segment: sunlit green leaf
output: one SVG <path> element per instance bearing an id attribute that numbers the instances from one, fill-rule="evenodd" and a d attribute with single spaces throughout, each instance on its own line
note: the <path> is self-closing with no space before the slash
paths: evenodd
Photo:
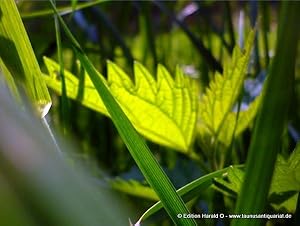
<path id="1" fill-rule="evenodd" d="M 261 101 L 263 93 L 262 93 L 249 105 L 247 109 L 239 112 L 240 113 L 234 112 L 229 112 L 227 117 L 226 118 L 220 131 L 218 139 L 224 144 L 229 147 L 231 141 L 233 137 L 233 135 L 236 137 L 242 133 L 246 128 L 248 128 L 251 123 L 255 117 L 259 108 Z"/>
<path id="2" fill-rule="evenodd" d="M 272 205 L 275 209 L 279 209 L 284 208 L 290 212 L 295 211 L 297 201 L 298 193 L 300 190 L 300 142 L 296 148 L 291 155 L 287 161 L 281 156 L 279 154 L 276 164 L 272 182 L 269 194 L 273 195 L 274 199 L 279 196 L 282 196 L 283 202 L 275 203 Z M 287 196 L 289 199 L 286 200 L 283 198 Z"/>
<path id="3" fill-rule="evenodd" d="M 242 182 L 243 182 L 244 173 L 245 172 L 240 169 L 233 167 L 230 169 L 229 169 L 227 173 L 223 175 L 223 178 L 215 178 L 214 184 L 214 188 L 228 196 L 236 197 L 236 196 L 239 191 L 241 187 Z"/>
<path id="4" fill-rule="evenodd" d="M 237 113 L 232 112 L 233 107 L 237 100 L 243 87 L 243 83 L 245 78 L 254 38 L 254 31 L 251 31 L 248 36 L 248 39 L 246 43 L 245 50 L 241 50 L 237 45 L 234 49 L 231 62 L 227 62 L 225 63 L 223 75 L 217 72 L 215 75 L 214 79 L 206 90 L 199 103 L 199 112 L 197 129 L 200 136 L 201 141 L 205 146 L 209 146 L 214 140 L 218 139 L 227 146 L 229 144 L 233 134 L 235 122 L 237 117 Z M 240 132 L 249 125 L 244 122 L 250 122 L 256 113 L 257 107 L 256 101 L 249 110 L 244 112 L 241 112 L 239 122 L 243 122 L 243 124 L 238 126 L 238 132 Z"/>
<path id="5" fill-rule="evenodd" d="M 185 152 L 187 151 L 193 139 L 197 112 L 196 97 L 196 82 L 190 78 L 183 75 L 177 67 L 175 79 L 173 79 L 167 70 L 161 65 L 158 66 L 157 73 L 157 82 L 146 68 L 139 63 L 134 63 L 135 85 L 126 73 L 114 63 L 108 61 L 108 80 L 106 82 L 110 90 L 122 108 L 137 130 L 139 132 L 147 138 L 160 144 Z M 102 113 L 108 115 L 107 111 L 101 99 L 97 94 L 97 92 L 87 75 L 86 76 L 82 104 L 92 109 Z M 50 88 L 54 89 L 57 93 L 61 95 L 61 82 L 55 77 L 59 70 L 59 65 L 49 58 L 44 58 L 50 76 L 45 76 L 45 80 Z M 65 70 L 66 84 L 68 97 L 75 99 L 78 93 L 79 81 L 76 77 L 69 72 Z"/>
<path id="6" fill-rule="evenodd" d="M 109 181 L 112 187 L 113 188 L 118 191 L 137 197 L 139 197 L 154 201 L 159 201 L 159 199 L 157 195 L 152 188 L 138 181 L 134 180 L 126 180 L 119 178 L 112 180 Z"/>

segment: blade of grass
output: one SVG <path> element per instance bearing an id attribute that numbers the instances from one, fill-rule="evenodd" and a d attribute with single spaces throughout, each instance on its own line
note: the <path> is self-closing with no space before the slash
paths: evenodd
<path id="1" fill-rule="evenodd" d="M 124 226 L 128 221 L 128 217 L 132 214 L 128 206 L 104 185 L 102 186 L 94 182 L 94 173 L 88 172 L 78 163 L 71 166 L 67 163 L 69 159 L 53 151 L 56 147 L 49 137 L 47 130 L 43 127 L 39 120 L 34 117 L 31 111 L 15 102 L 10 97 L 0 82 L 0 201 L 0 226 L 29 226 L 46 225 L 69 226 L 96 226 L 103 225 Z M 60 143 L 66 153 L 70 151 L 70 147 L 63 142 Z"/>
<path id="2" fill-rule="evenodd" d="M 56 38 L 58 57 L 58 61 L 60 65 L 59 76 L 60 74 L 61 80 L 61 89 L 62 93 L 61 98 L 61 110 L 62 120 L 63 130 L 65 134 L 66 132 L 66 130 L 69 124 L 68 120 L 69 102 L 68 104 L 66 85 L 64 73 L 63 51 L 62 48 L 61 35 L 59 22 L 57 16 L 58 15 L 54 15 L 55 30 L 56 34 Z M 76 3 L 72 2 L 72 7 L 74 3 L 75 5 L 76 7 Z M 56 1 L 53 2 L 56 3 Z"/>
<path id="3" fill-rule="evenodd" d="M 277 153 L 280 146 L 281 136 L 286 122 L 287 110 L 289 106 L 294 77 L 295 62 L 297 50 L 297 46 L 299 31 L 298 22 L 300 19 L 299 9 L 300 11 L 300 4 L 289 2 L 282 2 L 281 18 L 278 31 L 278 37 L 276 49 L 276 55 L 273 62 L 267 82 L 261 111 L 259 112 L 247 159 L 245 179 L 242 188 L 241 192 L 238 197 L 236 209 L 236 213 L 251 214 L 257 214 L 264 213 L 265 207 L 267 203 L 267 199 Z M 262 219 L 239 219 L 232 222 L 232 226 L 262 225 Z M 281 47 L 284 43 L 284 48 Z"/>
<path id="4" fill-rule="evenodd" d="M 109 1 L 110 0 L 93 0 L 95 1 L 81 3 L 77 3 L 75 7 L 73 7 L 73 3 L 71 6 L 60 7 L 59 6 L 58 11 L 60 15 L 64 15 L 69 14 L 75 11 L 83 9 L 94 6 L 101 3 Z M 21 13 L 22 20 L 23 19 L 31 19 L 39 17 L 46 17 L 54 14 L 52 9 L 48 9 L 44 10 L 41 10 L 36 12 L 26 13 Z"/>
<path id="5" fill-rule="evenodd" d="M 111 116 L 113 122 L 132 156 L 148 182 L 155 191 L 163 204 L 170 217 L 176 225 L 196 225 L 196 222 L 192 219 L 181 219 L 177 218 L 177 213 L 187 213 L 189 212 L 183 201 L 177 193 L 174 187 L 147 146 L 143 139 L 138 134 L 108 89 L 105 83 L 100 77 L 98 73 L 87 57 L 61 17 L 58 14 L 52 1 L 50 0 L 53 9 L 57 15 L 68 38 L 73 45 L 77 56 L 87 72 Z"/>
<path id="6" fill-rule="evenodd" d="M 71 4 L 73 12 L 75 9 L 76 11 L 77 3 L 78 5 L 78 0 L 71 0 Z"/>
<path id="7" fill-rule="evenodd" d="M 199 191 L 202 191 L 206 189 L 211 185 L 212 185 L 214 178 L 220 177 L 227 173 L 227 171 L 233 166 L 229 166 L 229 167 L 210 173 L 199 178 L 187 184 L 181 188 L 177 190 L 177 192 L 182 198 L 185 202 L 187 202 L 196 197 L 199 193 Z M 163 207 L 162 203 L 159 201 L 149 208 L 140 218 L 138 222 L 144 221 L 162 209 Z M 233 167 L 241 168 L 244 166 L 242 165 L 237 165 Z"/>
<path id="8" fill-rule="evenodd" d="M 51 105 L 51 99 L 46 85 L 41 76 L 41 72 L 22 21 L 18 11 L 14 0 L 7 0 L 5 1 L 1 1 L 0 8 L 0 57 L 2 62 L 5 66 L 7 70 L 2 70 L 10 73 L 10 77 L 13 77 L 16 83 L 22 85 L 32 102 L 38 110 L 42 117 L 47 113 Z"/>

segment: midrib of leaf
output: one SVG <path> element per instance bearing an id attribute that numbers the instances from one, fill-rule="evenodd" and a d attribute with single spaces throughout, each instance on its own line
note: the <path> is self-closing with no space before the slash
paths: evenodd
<path id="1" fill-rule="evenodd" d="M 147 138 L 153 141 L 186 153 L 192 141 L 194 131 L 197 112 L 195 82 L 183 75 L 179 68 L 176 71 L 176 76 L 174 81 L 167 70 L 161 65 L 158 66 L 157 73 L 157 81 L 155 81 L 152 75 L 140 64 L 135 62 L 134 66 L 135 76 L 135 86 L 127 74 L 112 62 L 108 62 L 108 79 L 107 84 L 110 90 L 138 131 Z M 82 101 L 84 105 L 100 112 L 108 116 L 108 114 L 101 99 L 98 95 L 92 84 L 87 80 L 84 86 L 84 93 Z M 45 63 L 48 69 L 50 76 L 44 77 L 48 85 L 60 94 L 61 83 L 55 79 L 55 71 L 59 71 L 59 65 L 45 57 Z M 78 79 L 68 71 L 65 71 L 66 78 L 67 92 L 70 98 L 76 99 L 78 87 Z"/>

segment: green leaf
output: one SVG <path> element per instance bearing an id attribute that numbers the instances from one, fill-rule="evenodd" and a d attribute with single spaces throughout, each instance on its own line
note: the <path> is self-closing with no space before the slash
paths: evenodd
<path id="1" fill-rule="evenodd" d="M 232 109 L 238 98 L 242 89 L 244 81 L 253 44 L 255 31 L 249 33 L 244 52 L 237 45 L 234 49 L 231 62 L 225 63 L 223 75 L 217 72 L 215 75 L 214 79 L 206 90 L 199 103 L 199 112 L 197 128 L 202 144 L 208 149 L 211 144 L 211 140 L 215 141 L 217 139 L 226 145 L 230 144 L 234 129 L 235 122 L 237 118 L 237 113 L 232 112 Z M 247 122 L 251 121 L 255 114 L 257 109 L 257 101 L 249 109 L 249 111 L 241 112 L 239 122 L 244 122 L 243 125 L 238 126 L 239 133 L 249 125 L 244 119 L 247 118 Z M 231 130 L 227 131 L 228 127 Z"/>
<path id="2" fill-rule="evenodd" d="M 241 187 L 241 185 L 243 181 L 244 175 L 244 171 L 243 171 L 240 169 L 233 167 L 228 170 L 227 174 L 222 175 L 225 177 L 221 178 L 216 178 L 214 182 L 215 186 L 214 187 L 218 190 L 226 195 L 236 197 Z"/>
<path id="3" fill-rule="evenodd" d="M 134 126 L 138 132 L 147 138 L 155 142 L 175 149 L 183 152 L 187 152 L 193 140 L 197 112 L 196 95 L 196 81 L 183 75 L 178 67 L 176 71 L 175 81 L 171 76 L 169 72 L 160 64 L 157 69 L 157 82 L 146 68 L 136 61 L 134 65 L 135 85 L 127 74 L 114 63 L 108 61 L 108 80 L 106 83 L 110 91 Z M 103 114 L 108 115 L 108 113 L 94 86 L 86 73 L 83 93 L 84 93 L 81 103 L 86 106 Z M 60 69 L 59 65 L 49 58 L 44 58 L 44 60 L 50 76 L 45 76 L 45 80 L 48 86 L 53 89 L 61 96 L 61 82 L 57 80 L 56 75 Z M 65 71 L 66 85 L 68 97 L 76 100 L 79 84 L 79 80 L 73 75 L 69 71 Z M 100 75 L 103 81 L 103 76 Z"/>
<path id="4" fill-rule="evenodd" d="M 6 73 L 5 77 L 9 83 L 9 87 L 13 89 L 13 93 L 16 93 L 16 87 L 21 84 L 25 90 L 28 96 L 36 106 L 40 114 L 43 116 L 47 113 L 51 105 L 51 99 L 46 85 L 42 78 L 40 69 L 36 59 L 28 37 L 25 29 L 19 14 L 14 0 L 8 0 L 6 1 L 2 1 L 0 5 L 0 68 L 2 68 L 2 73 Z"/>
<path id="5" fill-rule="evenodd" d="M 289 160 L 285 160 L 280 154 L 278 157 L 273 177 L 276 178 L 272 183 L 271 192 L 276 192 L 278 193 L 286 191 L 300 191 L 300 143 L 298 143 L 297 146 L 288 159 Z"/>
<path id="6" fill-rule="evenodd" d="M 219 134 L 218 138 L 220 142 L 222 142 L 225 146 L 229 146 L 234 134 L 234 138 L 240 135 L 244 130 L 248 128 L 251 123 L 252 123 L 258 111 L 261 101 L 262 100 L 263 92 L 252 102 L 251 102 L 247 109 L 239 112 L 240 113 L 234 112 L 229 112 L 228 116 L 226 117 L 226 121 L 224 122 Z"/>
<path id="7" fill-rule="evenodd" d="M 300 142 L 296 148 L 290 156 L 288 160 L 286 160 L 280 155 L 278 156 L 275 167 L 272 181 L 269 193 L 269 201 L 271 205 L 275 210 L 279 210 L 289 212 L 295 212 L 298 194 L 296 193 L 300 192 Z M 228 171 L 225 177 L 215 179 L 215 187 L 220 191 L 227 195 L 231 195 L 233 194 L 236 198 L 236 194 L 239 194 L 244 178 L 245 172 L 235 167 L 231 167 Z"/>
<path id="8" fill-rule="evenodd" d="M 113 122 L 134 160 L 150 185 L 153 188 L 160 199 L 173 222 L 177 225 L 196 225 L 196 222 L 192 219 L 181 219 L 177 218 L 177 213 L 189 213 L 188 209 L 181 198 L 178 195 L 172 183 L 164 172 L 144 141 L 139 135 L 134 128 L 111 93 L 103 79 L 96 70 L 95 68 L 84 53 L 79 44 L 74 37 L 63 20 L 59 15 L 52 1 L 50 0 L 53 9 L 58 17 L 65 32 L 75 51 L 76 55 L 87 72 L 99 95 L 102 99 L 111 117 Z"/>
<path id="9" fill-rule="evenodd" d="M 290 156 L 287 162 L 283 157 L 279 155 L 276 163 L 273 177 L 270 190 L 271 200 L 275 202 L 281 195 L 281 201 L 272 205 L 276 209 L 284 209 L 290 212 L 295 212 L 298 194 L 296 193 L 300 192 L 300 143 L 298 143 L 297 147 Z M 289 199 L 285 199 L 286 196 Z M 273 200 L 272 199 L 273 196 Z"/>
<path id="10" fill-rule="evenodd" d="M 144 198 L 153 201 L 159 201 L 159 199 L 157 195 L 152 188 L 146 185 L 145 185 L 138 181 L 134 180 L 126 180 L 119 178 L 112 180 L 109 181 L 112 187 L 113 188 L 118 191 L 134 196 Z"/>

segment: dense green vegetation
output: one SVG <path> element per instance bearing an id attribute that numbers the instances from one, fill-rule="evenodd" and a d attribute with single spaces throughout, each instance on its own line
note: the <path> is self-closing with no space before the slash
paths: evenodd
<path id="1" fill-rule="evenodd" d="M 6 0 L 0 6 L 0 199 L 0 225 L 129 225 L 267 225 L 296 225 L 300 220 L 299 198 L 300 184 L 300 105 L 299 16 L 300 2 L 283 2 L 145 1 L 132 1 L 120 2 L 103 0 L 83 1 L 72 0 L 63 2 L 52 0 L 42 2 Z"/>

